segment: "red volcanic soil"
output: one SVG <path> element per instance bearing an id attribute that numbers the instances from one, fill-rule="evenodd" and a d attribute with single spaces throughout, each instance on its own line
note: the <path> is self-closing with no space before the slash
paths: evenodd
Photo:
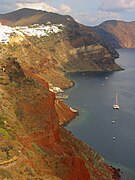
<path id="1" fill-rule="evenodd" d="M 68 123 L 75 118 L 78 114 L 78 112 L 72 112 L 74 111 L 70 110 L 70 107 L 65 104 L 64 103 L 64 102 L 57 99 L 55 101 L 55 107 L 56 111 L 58 114 L 59 119 L 59 123 L 60 125 L 64 125 Z"/>
<path id="2" fill-rule="evenodd" d="M 26 72 L 22 70 L 20 65 L 15 61 L 11 61 L 7 66 L 6 73 L 9 80 L 8 91 L 13 108 L 16 115 L 17 121 L 19 125 L 14 133 L 16 134 L 17 143 L 19 143 L 21 147 L 21 151 L 25 157 L 25 162 L 35 171 L 37 175 L 34 179 L 41 177 L 41 179 L 45 179 L 45 175 L 49 173 L 51 175 L 51 179 L 55 179 L 53 176 L 57 177 L 64 180 L 83 180 L 97 179 L 95 180 L 104 179 L 115 180 L 119 179 L 117 171 L 105 163 L 102 157 L 93 150 L 87 145 L 81 141 L 77 139 L 69 132 L 58 124 L 64 124 L 69 121 L 77 115 L 74 113 L 62 102 L 56 99 L 55 94 L 49 91 L 48 85 L 46 81 L 30 73 Z M 25 172 L 21 175 L 25 177 Z M 21 162 L 24 164 L 24 161 Z"/>
<path id="3" fill-rule="evenodd" d="M 90 174 L 87 168 L 86 168 L 84 160 L 79 157 L 70 157 L 66 159 L 65 159 L 64 163 L 69 167 L 69 169 L 66 175 L 65 179 L 68 180 L 74 179 L 75 180 L 79 180 L 77 179 L 84 180 L 90 180 L 91 178 L 90 179 Z"/>

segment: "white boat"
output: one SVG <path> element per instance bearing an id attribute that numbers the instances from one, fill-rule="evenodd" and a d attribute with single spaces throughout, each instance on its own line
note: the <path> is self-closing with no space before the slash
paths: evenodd
<path id="1" fill-rule="evenodd" d="M 115 109 L 119 110 L 120 106 L 119 108 L 118 101 L 118 96 L 116 92 L 115 102 L 113 106 L 113 109 Z"/>
<path id="2" fill-rule="evenodd" d="M 113 135 L 113 140 L 115 140 L 116 139 Z"/>

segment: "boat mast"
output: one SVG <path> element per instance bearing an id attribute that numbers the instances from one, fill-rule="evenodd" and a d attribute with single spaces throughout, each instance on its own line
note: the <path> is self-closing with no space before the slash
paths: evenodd
<path id="1" fill-rule="evenodd" d="M 118 105 L 118 95 L 116 91 L 116 100 L 115 104 Z"/>

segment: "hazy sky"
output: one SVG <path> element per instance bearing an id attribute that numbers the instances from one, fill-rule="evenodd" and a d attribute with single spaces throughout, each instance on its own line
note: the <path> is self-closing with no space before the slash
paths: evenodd
<path id="1" fill-rule="evenodd" d="M 4 13 L 12 11 L 18 9 L 26 7 L 36 9 L 47 10 L 45 11 L 56 12 L 62 14 L 66 14 L 70 15 L 77 21 L 86 25 L 96 25 L 108 19 L 113 19 L 129 21 L 134 21 L 135 19 L 135 0 L 67 0 L 69 1 L 63 0 L 0 0 L 0 13 Z"/>

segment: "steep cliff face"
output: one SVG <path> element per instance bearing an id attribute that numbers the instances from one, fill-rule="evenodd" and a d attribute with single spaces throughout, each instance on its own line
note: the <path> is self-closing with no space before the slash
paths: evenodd
<path id="1" fill-rule="evenodd" d="M 11 53 L 12 56 L 17 58 L 23 67 L 28 71 L 35 74 L 39 77 L 45 79 L 49 83 L 62 88 L 65 88 L 73 86 L 73 82 L 72 82 L 65 77 L 65 73 L 73 72 L 94 71 L 106 71 L 121 70 L 121 68 L 116 64 L 114 60 L 117 55 L 115 52 L 110 50 L 101 44 L 100 39 L 96 39 L 95 33 L 91 30 L 87 30 L 87 34 L 83 29 L 83 34 L 79 29 L 79 31 L 75 28 L 76 29 L 71 31 L 65 28 L 62 32 L 46 37 L 39 38 L 37 37 L 25 37 L 24 40 L 19 43 L 18 44 L 15 36 L 7 47 L 7 51 L 10 57 Z M 82 25 L 80 28 L 82 29 Z"/>
<path id="2" fill-rule="evenodd" d="M 21 52 L 23 52 L 25 57 L 27 57 L 28 61 L 27 64 L 31 60 L 30 64 L 35 63 L 36 66 L 43 64 L 43 67 L 50 66 L 52 70 L 50 72 L 50 68 L 46 68 L 46 73 L 41 72 L 40 75 L 46 78 L 50 77 L 49 78 L 51 82 L 54 81 L 53 75 L 51 73 L 53 70 L 53 74 L 56 74 L 56 79 L 62 77 L 64 72 L 90 71 L 107 71 L 122 70 L 115 62 L 115 58 L 118 58 L 118 53 L 112 48 L 105 45 L 100 36 L 98 36 L 94 29 L 80 24 L 76 22 L 73 18 L 69 16 L 65 16 L 53 13 L 49 13 L 45 11 L 40 11 L 29 9 L 21 9 L 10 13 L 4 14 L 0 16 L 0 21 L 7 25 L 9 21 L 12 26 L 17 25 L 30 25 L 36 23 L 40 24 L 49 22 L 54 23 L 61 23 L 64 25 L 63 32 L 53 35 L 50 37 L 45 37 L 40 39 L 36 38 L 30 38 L 23 42 L 20 46 L 21 50 L 19 47 L 14 47 L 13 52 L 15 48 L 18 52 L 19 59 L 22 61 L 21 56 L 22 58 Z M 67 82 L 67 86 L 71 86 L 72 84 L 71 82 Z"/>
<path id="3" fill-rule="evenodd" d="M 71 133 L 59 126 L 59 117 L 57 113 L 57 108 L 55 108 L 55 97 L 54 93 L 50 92 L 48 88 L 48 83 L 34 74 L 26 70 L 23 70 L 17 59 L 11 57 L 7 59 L 4 55 L 3 57 L 1 50 L 0 63 L 1 67 L 0 72 L 0 96 L 0 136 L 1 139 L 0 144 L 0 179 L 14 179 L 18 180 L 23 179 L 47 179 L 51 180 L 58 179 L 76 180 L 80 178 L 86 177 L 85 179 L 104 179 L 118 179 L 119 177 L 113 168 L 109 167 L 100 156 L 85 144 L 73 137 Z M 59 115 L 61 112 L 59 109 L 58 111 Z M 60 107 L 65 108 L 61 104 Z"/>
<path id="4" fill-rule="evenodd" d="M 62 125 L 64 125 L 68 123 L 78 115 L 78 112 L 73 109 L 70 107 L 64 104 L 64 102 L 59 100 L 60 99 L 56 99 L 55 102 L 55 108 L 58 115 L 59 120 L 59 124 Z"/>
<path id="5" fill-rule="evenodd" d="M 120 70 L 119 66 L 115 64 L 114 59 L 117 55 L 115 50 L 107 48 L 102 41 L 91 28 L 86 27 L 75 22 L 72 18 L 57 15 L 57 21 L 61 22 L 61 17 L 66 28 L 60 33 L 50 35 L 52 36 L 39 38 L 35 37 L 25 37 L 20 41 L 19 37 L 13 37 L 11 42 L 7 46 L 0 45 L 0 93 L 0 136 L 1 140 L 0 157 L 0 178 L 14 179 L 18 180 L 23 179 L 59 179 L 76 180 L 85 177 L 85 179 L 114 179 L 119 179 L 119 173 L 105 163 L 103 158 L 84 143 L 76 139 L 71 133 L 64 129 L 61 125 L 74 118 L 76 114 L 68 107 L 58 100 L 56 98 L 54 93 L 50 92 L 48 83 L 50 83 L 54 86 L 58 86 L 62 88 L 72 87 L 73 83 L 65 77 L 65 73 L 69 72 L 86 71 L 105 71 Z M 18 16 L 14 17 L 14 13 L 4 16 L 4 22 L 9 21 L 14 24 L 18 21 L 22 23 L 22 15 L 32 21 L 36 16 L 35 11 L 31 11 L 27 15 L 27 9 L 25 9 L 24 13 L 17 11 Z M 43 12 L 36 11 L 40 19 Z M 56 17 L 50 13 L 49 16 Z M 55 17 L 51 19 L 55 22 Z"/>
<path id="6" fill-rule="evenodd" d="M 135 26 L 135 22 L 128 22 L 118 21 L 112 20 L 114 21 L 109 20 L 111 21 L 107 21 L 94 28 L 95 31 L 100 35 L 107 45 L 112 47 L 115 48 L 135 48 L 135 31 L 134 33 Z"/>
<path id="7" fill-rule="evenodd" d="M 112 48 L 134 48 L 135 46 L 135 35 L 134 31 L 135 27 L 135 22 L 127 22 L 112 20 L 104 22 L 98 26 L 91 28 L 93 27 L 88 27 L 80 24 L 75 21 L 71 16 L 66 15 L 62 15 L 55 13 L 48 12 L 39 10 L 36 10 L 24 8 L 19 10 L 12 12 L 4 14 L 0 14 L 0 22 L 3 24 L 11 26 L 23 26 L 35 24 L 45 24 L 49 22 L 53 24 L 63 24 L 68 32 L 68 36 L 71 41 L 70 41 L 72 46 L 77 48 L 80 47 L 84 47 L 91 45 L 95 45 L 100 44 L 103 48 L 107 49 L 107 54 L 109 53 L 114 61 L 114 57 L 118 57 L 118 53 Z M 85 51 L 83 59 L 86 59 L 87 53 L 89 53 Z M 99 70 L 103 69 L 100 66 Z M 102 60 L 101 58 L 101 62 L 102 64 Z M 105 44 L 103 42 L 104 40 Z"/>

